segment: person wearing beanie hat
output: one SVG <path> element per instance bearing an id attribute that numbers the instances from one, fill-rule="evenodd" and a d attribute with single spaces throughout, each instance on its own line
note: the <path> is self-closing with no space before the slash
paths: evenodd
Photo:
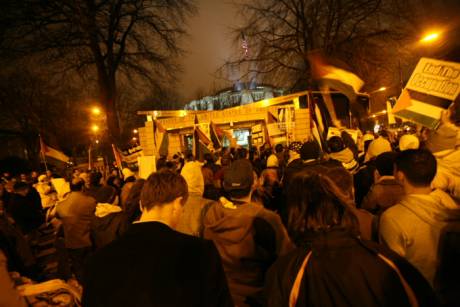
<path id="1" fill-rule="evenodd" d="M 233 162 L 224 173 L 223 187 L 230 199 L 222 198 L 219 203 L 209 208 L 204 219 L 204 238 L 213 241 L 219 251 L 227 278 L 231 295 L 236 306 L 247 306 L 248 298 L 262 306 L 263 298 L 264 277 L 268 267 L 272 264 L 277 257 L 285 255 L 294 248 L 281 221 L 280 217 L 275 213 L 266 209 L 261 204 L 251 201 L 254 184 L 254 172 L 251 163 L 243 158 Z"/>
<path id="2" fill-rule="evenodd" d="M 205 190 L 205 186 L 201 163 L 194 161 L 186 164 L 182 169 L 181 174 L 184 178 L 187 184 L 189 196 L 183 208 L 183 212 L 179 221 L 176 227 L 176 230 L 183 233 L 199 237 L 203 235 L 203 213 L 216 203 L 212 200 L 206 199 L 203 196 Z"/>
<path id="3" fill-rule="evenodd" d="M 385 138 L 381 136 L 370 143 L 365 159 L 365 163 L 366 162 L 376 157 L 385 152 L 391 152 L 392 148 L 390 142 Z"/>
<path id="4" fill-rule="evenodd" d="M 267 160 L 267 168 L 263 170 L 260 176 L 259 180 L 259 184 L 257 188 L 257 196 L 262 200 L 264 207 L 273 210 L 277 210 L 282 202 L 281 198 L 282 196 L 282 192 L 280 180 L 280 171 L 278 158 L 275 154 L 271 154 Z"/>
<path id="5" fill-rule="evenodd" d="M 302 145 L 300 149 L 300 156 L 303 161 L 315 160 L 319 159 L 321 151 L 319 145 L 315 140 L 310 140 L 312 141 L 308 141 L 303 144 Z"/>
<path id="6" fill-rule="evenodd" d="M 420 145 L 420 142 L 417 136 L 410 134 L 406 134 L 402 136 L 401 137 L 399 141 L 399 149 L 400 151 L 404 151 L 410 149 L 419 149 Z"/>

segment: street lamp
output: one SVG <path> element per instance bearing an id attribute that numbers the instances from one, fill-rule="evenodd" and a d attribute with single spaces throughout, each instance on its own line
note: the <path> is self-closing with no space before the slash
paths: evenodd
<path id="1" fill-rule="evenodd" d="M 99 126 L 95 124 L 91 127 L 91 128 L 94 133 L 95 131 L 95 133 L 99 131 Z"/>
<path id="2" fill-rule="evenodd" d="M 93 107 L 91 111 L 92 111 L 93 115 L 96 115 L 97 116 L 101 114 L 101 109 L 99 107 L 95 106 L 96 107 Z"/>
<path id="3" fill-rule="evenodd" d="M 135 128 L 133 131 L 134 134 L 137 134 L 138 132 L 137 128 L 136 130 Z"/>
<path id="4" fill-rule="evenodd" d="M 420 38 L 420 42 L 423 43 L 427 44 L 431 43 L 435 41 L 440 37 L 440 33 L 438 32 L 431 32 L 427 34 L 421 39 Z"/>

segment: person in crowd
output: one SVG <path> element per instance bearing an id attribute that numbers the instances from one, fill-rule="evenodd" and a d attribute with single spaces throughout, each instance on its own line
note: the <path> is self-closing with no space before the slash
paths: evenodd
<path id="1" fill-rule="evenodd" d="M 404 195 L 404 191 L 402 186 L 393 175 L 393 170 L 394 162 L 398 154 L 394 152 L 387 152 L 378 156 L 375 160 L 374 183 L 369 192 L 363 200 L 361 208 L 365 209 L 374 214 L 380 215 L 387 209 L 398 203 Z"/>
<path id="2" fill-rule="evenodd" d="M 23 296 L 21 296 L 19 292 L 15 289 L 15 285 L 8 272 L 7 267 L 7 263 L 8 259 L 7 258 L 0 247 L 0 306 L 11 307 L 24 307 L 28 306 Z"/>
<path id="3" fill-rule="evenodd" d="M 460 208 L 457 204 L 448 194 L 441 190 L 431 188 L 431 183 L 436 174 L 437 165 L 436 160 L 432 153 L 427 150 L 406 150 L 399 154 L 395 161 L 395 172 L 396 178 L 404 188 L 405 196 L 399 203 L 388 209 L 382 214 L 380 222 L 380 236 L 383 242 L 414 265 L 432 285 L 438 262 L 438 246 L 441 230 L 445 227 L 460 221 Z"/>
<path id="4" fill-rule="evenodd" d="M 56 216 L 61 220 L 64 233 L 64 237 L 65 247 L 70 257 L 70 262 L 72 271 L 79 282 L 83 281 L 83 266 L 85 262 L 90 255 L 92 250 L 92 243 L 90 237 L 90 226 L 96 210 L 96 200 L 83 192 L 85 182 L 79 178 L 73 178 L 70 184 L 71 191 L 63 201 L 57 203 L 56 208 Z"/>
<path id="5" fill-rule="evenodd" d="M 188 190 L 188 198 L 183 208 L 183 212 L 176 228 L 177 231 L 190 235 L 199 237 L 203 237 L 204 226 L 203 219 L 207 211 L 211 206 L 215 204 L 214 200 L 204 198 L 205 190 L 205 180 L 203 174 L 202 169 L 198 163 L 192 163 L 182 170 L 181 174 L 184 178 L 187 184 Z"/>
<path id="6" fill-rule="evenodd" d="M 210 153 L 206 153 L 204 154 L 204 158 L 205 164 L 204 162 L 203 168 L 207 168 L 207 169 L 211 170 L 213 176 L 218 172 L 220 168 L 215 162 L 214 155 Z"/>
<path id="7" fill-rule="evenodd" d="M 41 203 L 43 208 L 48 208 L 54 205 L 54 204 L 57 200 L 57 195 L 55 191 L 53 189 L 46 175 L 40 175 L 38 178 L 38 183 L 34 186 L 37 191 L 39 194 L 41 199 Z"/>
<path id="8" fill-rule="evenodd" d="M 412 134 L 403 134 L 399 140 L 399 146 L 398 146 L 400 151 L 404 151 L 410 149 L 419 149 L 420 145 L 420 142 L 417 136 Z"/>
<path id="9" fill-rule="evenodd" d="M 251 163 L 243 158 L 233 162 L 224 175 L 223 188 L 228 195 L 229 199 L 221 199 L 221 202 L 209 208 L 204 219 L 204 238 L 214 241 L 222 259 L 230 290 L 234 301 L 237 306 L 245 306 L 261 302 L 261 297 L 266 269 L 271 265 L 276 258 L 287 253 L 292 250 L 293 246 L 278 215 L 266 209 L 262 205 L 251 202 L 254 182 L 254 173 Z"/>
<path id="10" fill-rule="evenodd" d="M 10 195 L 6 207 L 6 211 L 10 217 L 11 216 L 22 232 L 22 233 L 26 235 L 31 233 L 38 229 L 45 221 L 44 215 L 42 209 L 41 200 L 37 191 L 27 183 L 23 182 L 16 182 L 14 185 L 14 193 Z"/>
<path id="11" fill-rule="evenodd" d="M 329 158 L 336 161 L 340 162 L 344 168 L 348 170 L 350 173 L 354 173 L 358 170 L 359 166 L 358 162 L 355 160 L 353 152 L 347 147 L 345 145 L 341 137 L 337 136 L 332 136 L 327 142 L 329 153 Z"/>
<path id="12" fill-rule="evenodd" d="M 449 118 L 449 113 L 445 112 L 442 117 L 440 126 L 436 131 L 432 131 L 425 143 L 427 149 L 428 149 L 433 153 L 436 158 L 438 167 L 437 169 L 437 173 L 432 183 L 432 187 L 445 191 L 457 200 L 460 200 L 460 155 L 459 128 L 452 123 Z"/>
<path id="13" fill-rule="evenodd" d="M 121 192 L 122 185 L 122 181 L 120 177 L 117 175 L 112 175 L 112 174 L 108 177 L 107 181 L 107 185 L 108 185 L 114 188 L 116 191 L 117 196 L 120 196 Z"/>
<path id="14" fill-rule="evenodd" d="M 216 187 L 213 173 L 211 169 L 202 167 L 201 169 L 202 175 L 204 179 L 204 191 L 203 196 L 204 198 L 217 201 L 220 197 L 221 194 L 219 189 Z"/>
<path id="15" fill-rule="evenodd" d="M 380 136 L 369 144 L 369 147 L 365 157 L 365 162 L 354 175 L 355 195 L 355 201 L 358 207 L 361 207 L 361 203 L 364 198 L 369 192 L 371 187 L 374 182 L 375 160 L 376 157 L 385 152 L 391 152 L 392 148 L 390 142 L 384 137 Z"/>
<path id="16" fill-rule="evenodd" d="M 270 269 L 266 278 L 265 292 L 267 306 L 437 306 L 436 298 L 429 285 L 415 268 L 401 257 L 387 249 L 371 242 L 360 240 L 358 236 L 359 231 L 358 220 L 350 208 L 348 200 L 344 197 L 342 192 L 330 178 L 317 172 L 303 171 L 292 180 L 288 193 L 289 231 L 298 248 L 284 257 L 280 257 Z"/>
<path id="17" fill-rule="evenodd" d="M 86 306 L 233 306 L 218 253 L 212 242 L 180 233 L 175 231 L 188 196 L 187 184 L 182 176 L 174 172 L 164 170 L 150 175 L 143 187 L 140 200 L 142 213 L 140 220 L 132 225 L 122 237 L 98 251 L 90 261 L 87 267 L 82 302 Z"/>
<path id="18" fill-rule="evenodd" d="M 249 156 L 249 153 L 247 149 L 243 147 L 239 147 L 241 148 L 237 148 L 236 152 L 234 158 L 235 156 L 234 160 L 245 159 L 247 160 Z"/>
<path id="19" fill-rule="evenodd" d="M 279 171 L 279 162 L 277 157 L 274 153 L 268 157 L 267 162 L 267 168 L 263 170 L 259 179 L 259 188 L 257 192 L 263 203 L 264 207 L 270 210 L 274 211 L 278 211 L 282 205 L 283 200 L 282 196 L 282 192 L 280 176 Z"/>
<path id="20" fill-rule="evenodd" d="M 33 185 L 38 183 L 39 173 L 36 171 L 32 171 L 30 177 L 30 181 L 32 184 Z"/>
<path id="21" fill-rule="evenodd" d="M 221 157 L 221 167 L 219 171 L 215 174 L 214 179 L 215 184 L 218 189 L 220 189 L 222 188 L 223 176 L 225 172 L 225 170 L 229 167 L 231 163 L 231 159 L 230 154 L 227 154 Z"/>
<path id="22" fill-rule="evenodd" d="M 104 203 L 113 204 L 116 200 L 116 195 L 117 197 L 116 190 L 112 187 L 107 185 L 103 185 L 101 181 L 102 181 L 102 174 L 99 172 L 92 172 L 89 178 L 90 184 L 89 188 L 84 192 L 95 199 L 97 203 Z"/>
<path id="23" fill-rule="evenodd" d="M 91 222 L 91 237 L 95 249 L 100 249 L 124 234 L 130 225 L 140 217 L 139 201 L 142 188 L 145 182 L 145 179 L 138 179 L 133 185 L 125 202 L 125 208 L 122 212 L 120 208 L 121 207 L 104 204 L 98 204 L 96 208 L 95 217 Z"/>
<path id="24" fill-rule="evenodd" d="M 131 169 L 127 168 L 123 168 L 122 172 L 124 181 L 120 196 L 120 203 L 122 208 L 124 209 L 126 200 L 130 192 L 130 191 L 136 180 L 136 177 L 134 173 Z"/>

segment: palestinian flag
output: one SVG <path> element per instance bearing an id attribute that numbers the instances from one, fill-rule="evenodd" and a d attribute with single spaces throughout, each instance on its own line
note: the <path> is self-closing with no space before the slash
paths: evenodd
<path id="1" fill-rule="evenodd" d="M 114 143 L 113 145 L 112 143 L 112 148 L 116 164 L 119 170 L 122 170 L 122 156 L 120 152 Z"/>
<path id="2" fill-rule="evenodd" d="M 212 143 L 215 150 L 220 149 L 222 146 L 222 140 L 225 134 L 224 135 L 224 131 L 212 122 L 210 124 L 210 134 Z"/>
<path id="3" fill-rule="evenodd" d="M 43 140 L 40 135 L 39 140 L 40 138 L 40 149 L 41 153 L 44 157 L 46 156 L 63 162 L 67 162 L 71 159 L 69 157 L 60 151 L 53 148 L 45 144 Z"/>
<path id="4" fill-rule="evenodd" d="M 211 143 L 211 141 L 208 137 L 201 129 L 196 116 L 195 117 L 195 121 L 193 137 L 193 155 L 196 157 L 194 158 L 201 161 L 204 160 L 204 155 L 205 153 L 209 153 L 210 151 L 208 147 Z"/>
<path id="5" fill-rule="evenodd" d="M 350 102 L 355 102 L 357 94 L 361 89 L 364 83 L 358 76 L 346 70 L 327 64 L 319 53 L 313 53 L 309 55 L 310 66 L 312 73 L 313 78 L 320 81 L 322 85 L 338 91 L 344 94 L 348 98 Z"/>
<path id="6" fill-rule="evenodd" d="M 161 124 L 161 123 L 156 120 L 155 119 L 153 123 L 154 133 L 154 142 L 155 148 L 159 156 L 168 156 L 169 138 L 167 131 Z"/>
<path id="7" fill-rule="evenodd" d="M 447 99 L 441 98 L 415 91 L 406 88 L 404 89 L 392 111 L 393 115 L 400 118 L 418 123 L 430 129 L 436 129 L 439 125 L 442 111 L 446 110 L 452 102 Z"/>

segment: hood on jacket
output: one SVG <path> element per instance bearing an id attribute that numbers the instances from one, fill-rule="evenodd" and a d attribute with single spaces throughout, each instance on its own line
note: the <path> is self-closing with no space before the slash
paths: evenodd
<path id="1" fill-rule="evenodd" d="M 192 194 L 196 194 L 203 195 L 204 191 L 204 179 L 203 174 L 201 169 L 202 165 L 200 162 L 195 161 L 189 162 L 185 164 L 181 171 L 181 174 L 184 178 L 187 183 L 188 187 L 188 192 Z"/>
<path id="2" fill-rule="evenodd" d="M 427 195 L 417 194 L 407 195 L 400 203 L 424 221 L 430 225 L 437 226 L 441 223 L 452 221 L 460 221 L 460 206 L 445 192 L 439 189 L 437 189 Z"/>
<path id="3" fill-rule="evenodd" d="M 352 151 L 347 147 L 341 151 L 329 154 L 329 157 L 340 162 L 344 163 L 348 163 L 355 159 Z"/>
<path id="4" fill-rule="evenodd" d="M 208 237 L 214 241 L 217 241 L 224 245 L 230 245 L 237 244 L 252 236 L 252 225 L 254 218 L 263 208 L 262 206 L 251 203 L 247 204 L 235 204 L 225 199 L 225 201 L 221 200 L 221 202 L 211 207 L 206 215 L 206 219 L 204 222 Z"/>
<path id="5" fill-rule="evenodd" d="M 106 203 L 98 203 L 96 207 L 95 216 L 101 218 L 113 213 L 120 212 L 123 210 L 118 206 Z"/>

